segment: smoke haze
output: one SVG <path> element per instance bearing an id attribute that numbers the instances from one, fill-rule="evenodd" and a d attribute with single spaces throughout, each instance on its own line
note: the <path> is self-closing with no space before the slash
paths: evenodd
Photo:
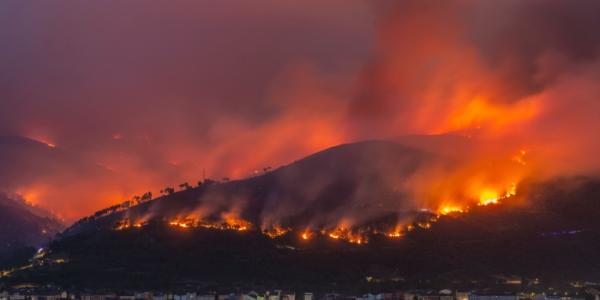
<path id="1" fill-rule="evenodd" d="M 600 5 L 597 1 L 447 1 L 433 2 L 411 1 L 257 1 L 214 1 L 169 1 L 148 3 L 144 1 L 59 2 L 5 1 L 0 5 L 0 135 L 26 137 L 43 143 L 25 146 L 11 138 L 3 140 L 2 153 L 8 167 L 0 172 L 4 187 L 71 220 L 140 193 L 207 177 L 243 178 L 264 167 L 281 165 L 336 144 L 369 139 L 394 138 L 409 134 L 456 134 L 471 138 L 466 151 L 444 149 L 461 164 L 426 166 L 406 180 L 407 189 L 424 203 L 435 201 L 435 206 L 465 198 L 478 198 L 489 188 L 499 195 L 524 178 L 593 173 L 599 168 L 597 132 L 600 127 L 599 81 Z"/>

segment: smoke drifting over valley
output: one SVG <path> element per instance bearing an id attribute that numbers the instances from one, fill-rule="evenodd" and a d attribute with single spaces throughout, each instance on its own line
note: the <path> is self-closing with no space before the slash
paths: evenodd
<path id="1" fill-rule="evenodd" d="M 192 185 L 204 177 L 242 179 L 268 166 L 277 167 L 337 144 L 376 139 L 396 140 L 414 161 L 387 163 L 405 152 L 374 151 L 382 157 L 360 160 L 377 180 L 357 171 L 360 183 L 347 198 L 350 209 L 323 216 L 320 221 L 335 224 L 376 214 L 378 202 L 392 210 L 428 208 L 435 211 L 458 210 L 517 194 L 523 181 L 541 181 L 558 176 L 595 175 L 600 165 L 597 133 L 600 128 L 600 18 L 600 4 L 596 1 L 375 1 L 234 1 L 180 1 L 148 2 L 142 1 L 62 2 L 5 1 L 0 6 L 0 97 L 0 146 L 2 188 L 72 220 L 147 191 L 152 192 L 187 181 Z M 329 179 L 325 166 L 315 165 L 310 183 L 302 187 L 303 199 L 321 202 Z M 269 215 L 260 217 L 267 223 L 279 222 L 270 215 L 287 216 L 304 206 L 295 199 L 267 200 Z M 221 205 L 219 193 L 202 205 Z M 247 200 L 239 197 L 230 204 L 233 211 Z M 371 191 L 397 192 L 389 198 Z M 407 166 L 401 171 L 389 167 Z M 361 216 L 346 213 L 361 211 Z"/>

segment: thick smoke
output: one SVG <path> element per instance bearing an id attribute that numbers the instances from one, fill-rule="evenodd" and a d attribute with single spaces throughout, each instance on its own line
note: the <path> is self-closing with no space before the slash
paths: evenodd
<path id="1" fill-rule="evenodd" d="M 68 151 L 73 158 L 64 168 L 64 172 L 42 170 L 36 176 L 22 175 L 18 169 L 2 169 L 2 174 L 19 182 L 2 185 L 25 194 L 39 194 L 33 201 L 52 209 L 71 219 L 137 194 L 189 181 L 191 185 L 204 178 L 244 177 L 269 165 L 275 167 L 305 155 L 343 141 L 343 134 L 325 125 L 342 117 L 336 102 L 343 92 L 336 87 L 346 85 L 353 73 L 366 59 L 371 43 L 372 15 L 368 6 L 360 1 L 303 1 L 294 3 L 266 0 L 250 4 L 246 1 L 222 2 L 165 1 L 160 3 L 107 1 L 94 3 L 7 1 L 0 4 L 0 38 L 3 42 L 0 52 L 0 135 L 21 136 L 57 145 L 54 150 Z M 109 176 L 95 176 L 73 170 L 82 163 L 103 169 Z M 24 154 L 15 158 L 25 164 L 33 158 Z"/>
<path id="2" fill-rule="evenodd" d="M 243 1 L 206 3 L 170 2 L 161 5 L 144 2 L 56 3 L 3 2 L 1 40 L 12 41 L 2 48 L 0 78 L 0 131 L 7 135 L 19 135 L 54 143 L 86 162 L 109 172 L 109 176 L 84 176 L 98 188 L 116 196 L 94 195 L 71 174 L 70 188 L 52 189 L 40 198 L 41 204 L 61 211 L 70 219 L 133 194 L 203 178 L 202 176 L 242 178 L 269 165 L 275 167 L 324 148 L 345 142 L 377 138 L 394 138 L 407 134 L 439 134 L 451 132 L 471 138 L 458 150 L 423 147 L 452 157 L 456 164 L 428 164 L 401 184 L 419 204 L 436 209 L 440 202 L 454 202 L 464 198 L 478 198 L 488 188 L 500 194 L 525 178 L 596 172 L 600 165 L 595 155 L 600 148 L 594 137 L 600 125 L 599 83 L 600 5 L 595 1 L 401 1 L 381 1 L 376 4 L 359 1 L 304 1 L 295 3 L 265 0 L 251 5 Z M 18 186 L 23 190 L 34 189 L 41 181 L 27 176 Z"/>

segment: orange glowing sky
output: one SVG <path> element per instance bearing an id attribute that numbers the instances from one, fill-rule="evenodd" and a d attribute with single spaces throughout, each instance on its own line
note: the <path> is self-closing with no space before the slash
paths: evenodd
<path id="1" fill-rule="evenodd" d="M 226 3 L 165 1 L 160 4 L 143 1 L 113 2 L 66 2 L 62 5 L 29 1 L 0 3 L 0 18 L 8 25 L 0 27 L 0 38 L 12 41 L 0 50 L 0 136 L 23 136 L 39 142 L 47 148 L 19 148 L 5 141 L 0 151 L 5 167 L 0 174 L 5 191 L 20 193 L 28 200 L 72 220 L 145 191 L 156 191 L 187 181 L 193 185 L 203 178 L 244 178 L 268 166 L 277 167 L 336 144 L 367 139 L 395 138 L 407 134 L 456 134 L 474 139 L 470 151 L 454 151 L 463 163 L 453 169 L 433 167 L 409 179 L 410 188 L 425 204 L 441 211 L 461 211 L 460 198 L 487 200 L 501 197 L 525 178 L 596 172 L 599 168 L 597 133 L 600 128 L 600 31 L 600 6 L 597 1 L 516 1 L 488 2 L 461 0 L 430 3 L 415 1 L 373 3 L 359 0 L 291 1 L 261 0 L 254 4 L 238 0 Z"/>

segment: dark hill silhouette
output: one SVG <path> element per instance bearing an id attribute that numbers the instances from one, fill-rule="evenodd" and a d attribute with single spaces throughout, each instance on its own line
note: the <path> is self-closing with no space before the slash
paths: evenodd
<path id="1" fill-rule="evenodd" d="M 325 226 L 343 216 L 349 216 L 362 222 L 369 222 L 375 219 L 393 218 L 394 222 L 406 215 L 412 214 L 420 208 L 409 200 L 405 191 L 398 187 L 421 166 L 437 159 L 433 154 L 392 142 L 384 141 L 370 141 L 337 146 L 312 155 L 291 164 L 253 178 L 222 183 L 209 182 L 197 187 L 184 190 L 105 217 L 80 222 L 68 230 L 66 234 L 73 234 L 81 231 L 112 227 L 121 219 L 168 219 L 188 214 L 196 210 L 210 210 L 208 218 L 216 217 L 232 208 L 239 210 L 240 217 L 258 225 L 267 223 L 275 217 L 280 217 L 279 225 L 297 228 L 303 228 L 310 225 L 316 227 Z"/>
<path id="2" fill-rule="evenodd" d="M 16 250 L 26 247 L 38 247 L 47 242 L 57 233 L 64 229 L 64 225 L 57 219 L 49 213 L 39 208 L 33 207 L 25 203 L 22 199 L 12 198 L 0 193 L 0 256 L 7 255 Z"/>
<path id="3" fill-rule="evenodd" d="M 426 219 L 428 214 L 418 213 L 401 190 L 390 188 L 387 179 L 402 180 L 422 164 L 441 159 L 435 155 L 391 142 L 377 141 L 343 145 L 329 149 L 257 177 L 224 183 L 205 184 L 144 203 L 130 209 L 76 224 L 49 246 L 44 257 L 34 261 L 34 267 L 15 272 L 3 279 L 4 284 L 33 283 L 42 284 L 53 283 L 66 287 L 99 289 L 108 288 L 164 290 L 193 288 L 207 291 L 228 287 L 309 289 L 313 291 L 357 291 L 390 289 L 400 287 L 462 287 L 495 283 L 500 276 L 516 275 L 525 279 L 539 278 L 546 285 L 577 280 L 600 280 L 600 224 L 597 213 L 600 202 L 600 180 L 593 178 L 567 178 L 545 183 L 529 183 L 522 193 L 529 201 L 517 198 L 500 205 L 473 208 L 465 215 L 442 216 L 428 229 L 417 227 L 398 240 L 379 235 L 371 237 L 368 244 L 358 245 L 317 235 L 304 241 L 297 230 L 272 239 L 255 230 L 242 231 L 195 228 L 183 229 L 167 225 L 161 221 L 198 207 L 216 196 L 222 205 L 215 212 L 243 203 L 240 216 L 259 224 L 277 201 L 287 201 L 280 213 L 287 215 L 288 225 L 300 228 L 311 220 L 312 224 L 336 215 L 340 210 L 350 214 L 363 213 L 362 222 L 368 225 L 388 216 L 391 209 L 394 219 L 403 214 Z M 116 221 L 150 215 L 146 227 L 113 230 Z M 365 207 L 363 201 L 378 204 L 373 211 Z M 313 193 L 306 192 L 318 184 Z"/>

